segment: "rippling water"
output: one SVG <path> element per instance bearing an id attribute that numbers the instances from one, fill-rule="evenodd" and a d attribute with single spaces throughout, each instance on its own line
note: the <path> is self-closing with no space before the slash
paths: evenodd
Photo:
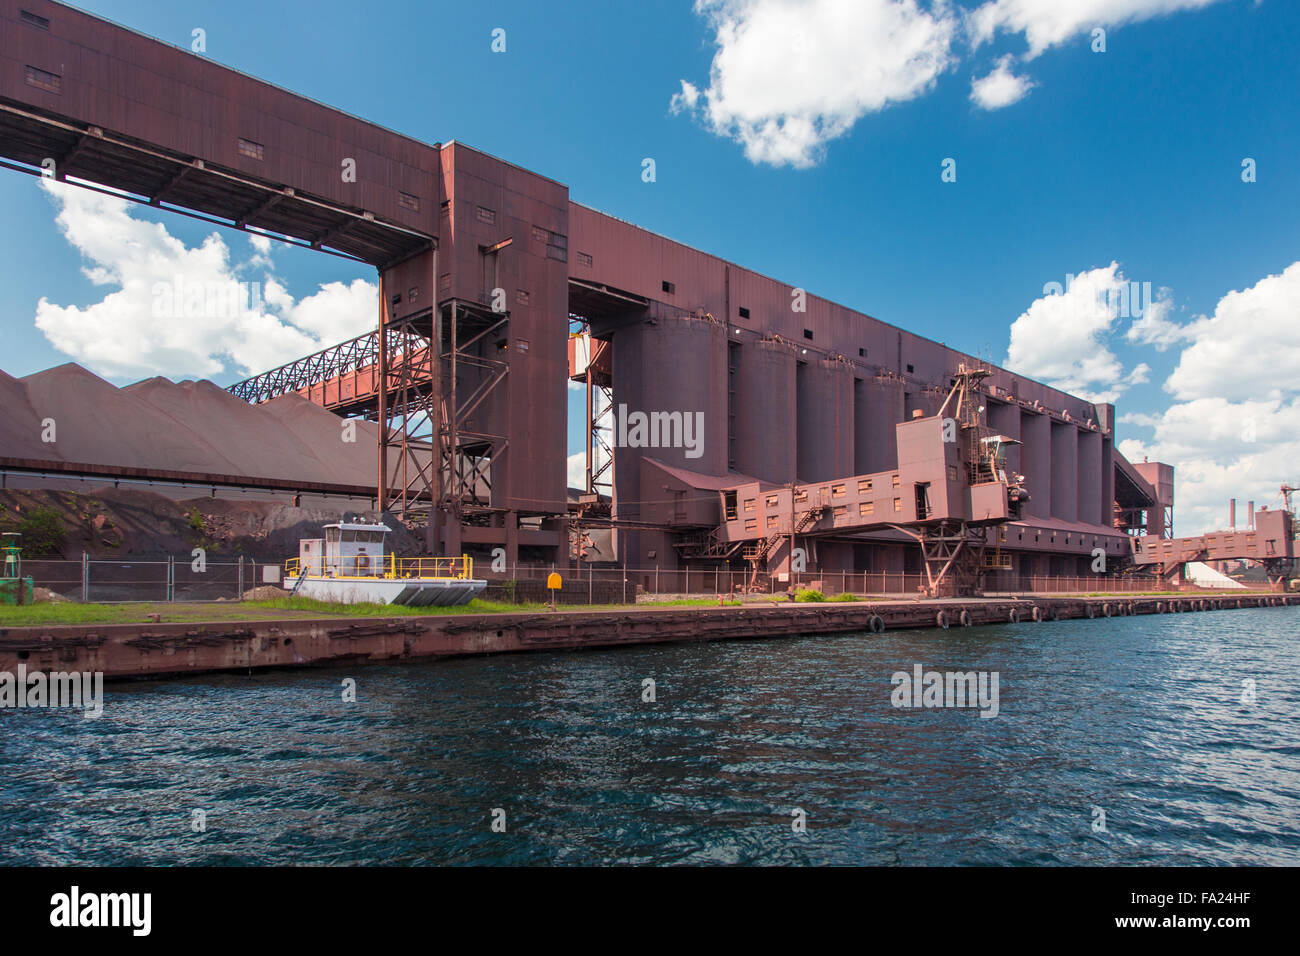
<path id="1" fill-rule="evenodd" d="M 135 864 L 391 863 L 1300 864 L 1300 613 L 1278 608 L 1057 623 L 504 656 L 418 664 L 108 685 L 105 716 L 96 722 L 67 712 L 0 711 L 0 863 Z M 1000 714 L 983 720 L 971 709 L 894 709 L 890 675 L 919 663 L 928 669 L 999 672 Z M 344 677 L 357 679 L 357 703 L 340 700 Z M 792 831 L 793 808 L 807 812 L 807 833 Z M 643 679 L 656 681 L 656 703 L 642 703 Z M 195 808 L 207 810 L 206 832 L 191 831 Z M 491 830 L 493 808 L 505 810 L 506 833 Z M 1255 681 L 1256 702 L 1243 704 L 1243 680 Z M 1106 832 L 1094 832 L 1095 808 L 1105 811 Z"/>

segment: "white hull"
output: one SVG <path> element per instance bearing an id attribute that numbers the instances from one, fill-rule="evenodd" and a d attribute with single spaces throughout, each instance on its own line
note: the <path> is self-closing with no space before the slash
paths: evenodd
<path id="1" fill-rule="evenodd" d="M 306 576 L 297 588 L 296 594 L 313 599 L 337 603 L 376 603 L 412 606 L 455 606 L 467 603 L 485 590 L 486 580 L 427 578 L 383 579 L 356 579 L 329 577 Z"/>

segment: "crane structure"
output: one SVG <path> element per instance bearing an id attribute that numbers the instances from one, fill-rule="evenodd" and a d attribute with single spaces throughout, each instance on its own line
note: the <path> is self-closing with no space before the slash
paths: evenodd
<path id="1" fill-rule="evenodd" d="M 962 363 L 954 374 L 950 392 L 935 416 L 916 415 L 895 425 L 898 460 L 897 469 L 812 483 L 795 482 L 783 487 L 754 482 L 720 489 L 723 523 L 708 533 L 683 537 L 676 545 L 683 558 L 727 560 L 738 553 L 750 564 L 752 584 L 762 571 L 782 566 L 799 572 L 817 538 L 892 530 L 914 540 L 921 550 L 927 596 L 975 594 L 981 590 L 989 528 L 1018 519 L 1029 496 L 1023 475 L 1008 472 L 1004 450 L 1018 440 L 991 432 L 985 422 L 979 387 L 992 370 Z"/>

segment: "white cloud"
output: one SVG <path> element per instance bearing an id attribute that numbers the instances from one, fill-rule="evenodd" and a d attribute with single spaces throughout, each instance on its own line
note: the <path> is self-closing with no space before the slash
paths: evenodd
<path id="1" fill-rule="evenodd" d="M 986 110 L 996 110 L 1013 104 L 1024 98 L 1035 84 L 1029 77 L 1015 74 L 1011 67 L 1014 58 L 1008 55 L 998 60 L 996 68 L 987 75 L 972 82 L 970 98 L 979 107 Z"/>
<path id="2" fill-rule="evenodd" d="M 1114 261 L 1108 266 L 1079 274 L 1060 293 L 1045 293 L 1012 323 L 1005 367 L 1093 402 L 1113 402 L 1131 385 L 1147 381 L 1150 368 L 1143 362 L 1127 373 L 1106 341 L 1132 287 Z M 1147 308 L 1169 309 L 1167 298 L 1147 304 Z"/>
<path id="3" fill-rule="evenodd" d="M 685 81 L 673 101 L 674 110 L 698 111 L 712 132 L 738 140 L 751 162 L 806 167 L 816 162 L 825 143 L 844 135 L 861 116 L 912 99 L 930 89 L 938 76 L 953 63 L 949 48 L 959 23 L 944 3 L 927 12 L 914 0 L 697 0 L 695 11 L 707 17 L 715 33 L 716 49 L 706 90 Z"/>
<path id="4" fill-rule="evenodd" d="M 1178 400 L 1157 414 L 1127 414 L 1119 422 L 1152 430 L 1149 439 L 1121 441 L 1120 450 L 1133 461 L 1145 456 L 1175 465 L 1175 524 L 1180 535 L 1221 528 L 1226 519 L 1226 498 L 1236 497 L 1267 505 L 1283 481 L 1294 485 L 1300 477 L 1300 327 L 1295 318 L 1300 312 L 1300 266 L 1300 261 L 1242 291 L 1231 291 L 1222 297 L 1211 317 L 1199 317 L 1181 326 L 1159 315 L 1149 323 L 1150 313 L 1130 327 L 1130 338 L 1158 346 L 1187 341 L 1164 388 Z M 1131 333 L 1141 326 L 1141 336 Z"/>
<path id="5" fill-rule="evenodd" d="M 1175 533 L 1186 536 L 1220 528 L 1226 523 L 1227 498 L 1254 499 L 1258 505 L 1269 504 L 1283 482 L 1295 484 L 1300 476 L 1300 399 L 1230 401 L 1217 397 L 1178 403 L 1153 416 L 1121 416 L 1120 423 L 1147 426 L 1154 430 L 1151 439 L 1127 439 L 1119 443 L 1120 451 L 1133 462 L 1147 457 L 1175 465 Z"/>
<path id="6" fill-rule="evenodd" d="M 1175 531 L 1185 536 L 1223 527 L 1229 496 L 1271 505 L 1281 483 L 1300 484 L 1300 322 L 1300 261 L 1244 290 L 1224 294 L 1211 317 L 1200 316 L 1183 325 L 1170 319 L 1174 306 L 1167 288 L 1152 297 L 1147 284 L 1130 283 L 1115 264 L 1078 275 L 1062 293 L 1040 297 L 1012 324 L 1007 367 L 1090 399 L 1112 401 L 1129 386 L 1150 380 L 1151 368 L 1141 361 L 1127 373 L 1107 344 L 1120 316 L 1136 314 L 1124 335 L 1127 341 L 1163 350 L 1182 345 L 1177 364 L 1163 387 L 1175 400 L 1161 411 L 1121 413 L 1118 424 L 1147 433 L 1146 437 L 1120 440 L 1118 448 L 1130 461 L 1162 461 L 1175 466 Z"/>
<path id="7" fill-rule="evenodd" d="M 1172 310 L 1166 301 L 1163 305 L 1158 299 L 1153 308 L 1149 308 L 1131 324 L 1125 335 L 1126 339 L 1137 344 L 1153 345 L 1157 350 L 1162 352 L 1188 337 L 1187 328 L 1172 321 L 1167 317 Z"/>
<path id="8" fill-rule="evenodd" d="M 1219 302 L 1212 317 L 1202 317 L 1181 329 L 1180 336 L 1190 341 L 1164 387 L 1177 398 L 1186 399 L 1209 396 L 1241 399 L 1295 395 L 1300 382 L 1300 262 L 1289 265 L 1281 274 L 1268 276 L 1244 291 L 1230 291 Z"/>
<path id="9" fill-rule="evenodd" d="M 1181 11 L 1206 7 L 1217 0 L 990 0 L 972 13 L 968 22 L 976 44 L 992 39 L 996 33 L 1024 34 L 1028 47 L 1027 58 L 1033 59 L 1049 48 L 1066 42 L 1097 27 L 1107 28 L 1145 20 Z"/>
<path id="10" fill-rule="evenodd" d="M 567 457 L 567 479 L 568 487 L 586 489 L 586 456 L 584 451 L 580 451 Z"/>
<path id="11" fill-rule="evenodd" d="M 85 307 L 57 305 L 42 297 L 34 321 L 54 347 L 101 375 L 119 378 L 154 375 L 211 377 L 226 373 L 246 374 L 262 371 L 372 329 L 378 307 L 376 286 L 359 279 L 349 285 L 333 282 L 298 302 L 269 274 L 261 283 L 239 277 L 270 252 L 270 239 L 251 237 L 255 256 L 248 262 L 232 263 L 230 249 L 216 232 L 192 249 L 170 234 L 163 225 L 133 218 L 128 201 L 77 187 L 40 180 L 58 210 L 55 221 L 86 262 L 83 272 L 96 285 L 117 287 L 99 301 Z"/>
<path id="12" fill-rule="evenodd" d="M 248 261 L 246 265 L 251 269 L 261 268 L 271 270 L 274 266 L 271 256 L 272 240 L 264 235 L 252 233 L 248 237 L 250 245 L 254 248 L 254 254 Z"/>
<path id="13" fill-rule="evenodd" d="M 674 112 L 695 114 L 712 133 L 739 141 L 750 162 L 805 167 L 818 163 L 827 143 L 847 134 L 861 117 L 919 97 L 933 89 L 942 74 L 998 34 L 1024 34 L 1027 60 L 1098 26 L 1111 27 L 1206 6 L 1217 0 L 990 0 L 969 13 L 945 0 L 698 0 L 694 9 L 709 22 L 715 50 L 706 87 L 684 79 L 670 104 Z M 971 99 L 983 109 L 998 109 L 1020 100 L 1034 84 L 1029 77 L 1014 74 L 1009 57 L 1002 57 L 992 71 L 972 84 Z"/>

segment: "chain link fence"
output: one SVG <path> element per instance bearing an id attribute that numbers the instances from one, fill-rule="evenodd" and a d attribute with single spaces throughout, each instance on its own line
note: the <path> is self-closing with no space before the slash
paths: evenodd
<path id="1" fill-rule="evenodd" d="M 560 570 L 561 588 L 553 595 L 558 604 L 611 604 L 722 595 L 726 598 L 784 596 L 789 590 L 813 589 L 831 598 L 846 593 L 862 597 L 914 597 L 923 591 L 924 575 L 912 572 L 795 572 L 788 581 L 763 578 L 757 583 L 750 572 L 725 569 L 629 569 L 582 565 Z M 187 558 L 136 560 L 114 560 L 84 557 L 81 561 L 32 559 L 23 561 L 22 573 L 32 577 L 37 588 L 45 588 L 69 600 L 87 603 L 238 601 L 251 589 L 263 584 L 263 569 L 280 567 L 250 560 L 208 561 L 199 569 Z M 1159 578 L 1151 575 L 1083 576 L 1036 575 L 1010 579 L 1000 576 L 989 579 L 985 594 L 1075 594 L 1105 591 L 1129 593 L 1164 590 Z M 476 575 L 489 581 L 485 599 L 510 603 L 544 602 L 552 598 L 546 580 L 555 569 L 543 566 L 522 566 L 492 571 L 486 561 L 475 566 Z"/>
<path id="2" fill-rule="evenodd" d="M 263 565 L 250 560 L 224 561 L 207 561 L 197 568 L 190 559 L 107 560 L 84 557 L 81 561 L 29 559 L 22 561 L 22 575 L 33 577 L 34 587 L 47 589 L 66 599 L 83 603 L 169 602 L 240 600 L 245 592 L 261 583 Z"/>
<path id="3" fill-rule="evenodd" d="M 785 595 L 789 590 L 814 589 L 829 597 L 847 594 L 865 597 L 914 597 L 924 591 L 925 574 L 914 572 L 861 572 L 833 571 L 795 573 L 786 580 L 764 577 L 756 580 L 750 571 L 722 569 L 628 569 L 579 565 L 562 573 L 562 588 L 557 600 L 573 603 L 581 598 L 565 596 L 565 592 L 591 595 L 590 603 L 628 603 L 638 598 L 665 599 L 720 595 L 733 598 L 748 595 Z M 985 594 L 1122 592 L 1131 593 L 1166 589 L 1154 575 L 1096 576 L 1033 575 L 1004 580 L 990 576 L 985 588 Z M 490 595 L 501 593 L 503 582 L 513 581 L 516 593 L 533 590 L 524 583 L 544 582 L 552 568 L 520 567 L 487 573 Z"/>

